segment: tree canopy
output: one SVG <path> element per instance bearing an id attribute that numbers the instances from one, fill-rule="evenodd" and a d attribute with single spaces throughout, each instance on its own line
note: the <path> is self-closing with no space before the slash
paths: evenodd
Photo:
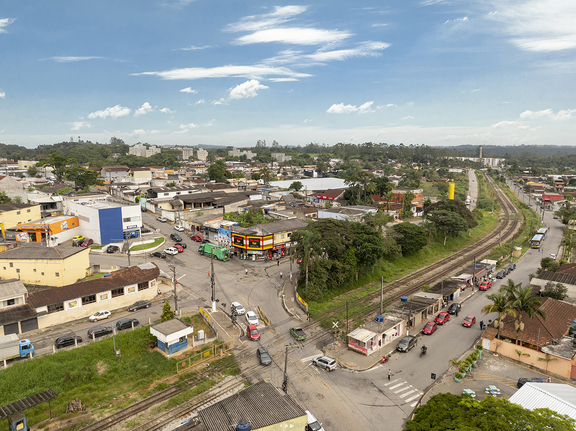
<path id="1" fill-rule="evenodd" d="M 404 222 L 391 227 L 398 234 L 395 238 L 396 242 L 401 246 L 403 256 L 410 255 L 425 247 L 427 243 L 427 236 L 425 231 L 421 226 L 408 222 Z"/>

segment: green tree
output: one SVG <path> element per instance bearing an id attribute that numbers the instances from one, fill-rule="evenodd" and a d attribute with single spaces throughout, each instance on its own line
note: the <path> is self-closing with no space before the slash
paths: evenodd
<path id="1" fill-rule="evenodd" d="M 406 431 L 421 431 L 466 430 L 489 431 L 499 430 L 506 431 L 546 431 L 550 430 L 559 431 L 570 431 L 575 429 L 576 421 L 564 415 L 554 412 L 549 409 L 526 409 L 505 399 L 490 396 L 486 396 L 480 402 L 468 397 L 445 393 L 432 396 L 426 404 L 417 408 L 412 420 L 406 422 L 405 427 Z"/>
<path id="2" fill-rule="evenodd" d="M 226 181 L 226 179 L 231 177 L 230 173 L 226 170 L 226 166 L 224 160 L 218 160 L 214 163 L 212 163 L 208 169 L 208 178 L 217 182 L 222 182 Z"/>
<path id="3" fill-rule="evenodd" d="M 27 173 L 29 177 L 35 177 L 38 175 L 38 171 L 36 167 L 37 166 L 31 165 L 33 166 L 29 166 L 28 170 L 27 168 Z"/>
<path id="4" fill-rule="evenodd" d="M 90 186 L 98 183 L 99 172 L 85 168 L 77 165 L 66 169 L 65 178 L 69 181 L 73 181 L 76 187 L 83 189 Z"/>
<path id="5" fill-rule="evenodd" d="M 500 334 L 502 318 L 506 315 L 511 315 L 515 318 L 516 312 L 510 305 L 506 296 L 505 292 L 496 292 L 486 296 L 492 303 L 485 306 L 480 311 L 485 314 L 497 313 L 498 315 L 496 322 L 498 332 L 497 333 L 497 338 L 500 339 Z"/>
<path id="6" fill-rule="evenodd" d="M 175 314 L 173 310 L 171 308 L 170 304 L 167 300 L 163 307 L 162 313 L 161 316 L 161 322 L 164 322 L 172 319 L 175 318 Z"/>
<path id="7" fill-rule="evenodd" d="M 291 241 L 296 242 L 296 252 L 294 256 L 296 258 L 301 258 L 305 274 L 305 289 L 308 289 L 309 275 L 309 271 L 312 260 L 313 257 L 317 257 L 317 251 L 314 247 L 320 240 L 318 233 L 311 229 L 300 229 L 291 236 Z"/>
<path id="8" fill-rule="evenodd" d="M 172 181 L 172 182 L 167 183 L 166 182 L 165 187 L 176 187 L 176 182 Z"/>
<path id="9" fill-rule="evenodd" d="M 415 195 L 412 191 L 408 191 L 404 194 L 403 201 L 403 207 L 400 214 L 400 218 L 403 219 L 409 218 L 413 217 L 412 206 L 412 201 L 415 197 Z"/>
<path id="10" fill-rule="evenodd" d="M 541 296 L 548 297 L 559 300 L 564 300 L 568 296 L 567 293 L 568 290 L 567 287 L 560 283 L 555 284 L 550 282 L 549 281 L 541 292 Z"/>
<path id="11" fill-rule="evenodd" d="M 56 177 L 56 182 L 62 182 L 66 174 L 67 170 L 67 166 L 72 164 L 77 164 L 76 159 L 72 158 L 67 158 L 62 156 L 58 154 L 50 154 L 48 158 L 43 158 L 38 161 L 37 166 L 42 167 L 49 166 L 53 168 L 52 174 Z"/>
<path id="12" fill-rule="evenodd" d="M 553 272 L 557 271 L 560 266 L 560 263 L 554 259 L 553 260 L 551 257 L 541 258 L 541 268 L 538 269 L 537 273 L 539 273 L 543 270 Z"/>
<path id="13" fill-rule="evenodd" d="M 516 311 L 515 327 L 516 333 L 516 345 L 518 342 L 519 334 L 524 328 L 524 324 L 522 320 L 524 312 L 529 319 L 533 319 L 536 315 L 540 317 L 544 320 L 546 320 L 546 313 L 538 308 L 542 303 L 539 297 L 532 294 L 532 288 L 529 286 L 524 289 L 519 290 L 515 300 L 510 304 Z"/>
<path id="14" fill-rule="evenodd" d="M 467 223 L 456 213 L 444 210 L 437 210 L 428 216 L 428 220 L 434 223 L 438 230 L 444 233 L 444 245 L 446 245 L 447 238 L 457 236 L 459 233 L 468 229 Z"/>
<path id="15" fill-rule="evenodd" d="M 427 236 L 425 231 L 421 226 L 407 222 L 394 225 L 392 228 L 397 234 L 395 237 L 396 242 L 401 246 L 402 254 L 406 256 L 413 254 L 423 248 L 427 243 Z"/>
<path id="16" fill-rule="evenodd" d="M 11 203 L 12 201 L 10 197 L 8 197 L 4 191 L 0 191 L 0 204 L 2 204 Z"/>
<path id="17" fill-rule="evenodd" d="M 367 267 L 371 267 L 384 256 L 384 241 L 382 235 L 364 223 L 354 222 L 352 226 L 354 233 L 354 239 L 352 242 L 352 246 L 354 249 L 354 255 L 360 265 Z M 356 275 L 356 279 L 358 279 L 358 267 L 357 265 Z"/>
<path id="18" fill-rule="evenodd" d="M 289 190 L 293 190 L 296 192 L 300 191 L 303 187 L 303 186 L 302 182 L 298 181 L 295 181 L 290 184 Z"/>

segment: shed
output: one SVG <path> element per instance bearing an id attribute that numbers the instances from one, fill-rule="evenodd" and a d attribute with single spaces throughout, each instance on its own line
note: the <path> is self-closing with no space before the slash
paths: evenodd
<path id="1" fill-rule="evenodd" d="M 515 394 L 510 397 L 509 401 L 530 410 L 542 408 L 548 408 L 553 411 L 570 417 L 576 420 L 576 389 L 568 384 L 550 383 L 525 383 Z"/>
<path id="2" fill-rule="evenodd" d="M 193 333 L 193 326 L 186 323 L 178 319 L 175 318 L 150 327 L 150 333 L 157 338 L 158 348 L 168 355 L 171 355 L 188 347 L 187 336 L 188 335 Z"/>

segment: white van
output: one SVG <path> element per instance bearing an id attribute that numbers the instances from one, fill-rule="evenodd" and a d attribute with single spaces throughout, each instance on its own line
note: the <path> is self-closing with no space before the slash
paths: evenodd
<path id="1" fill-rule="evenodd" d="M 311 412 L 307 411 L 306 410 L 307 418 L 307 425 L 305 429 L 305 431 L 325 431 L 321 423 L 318 422 L 318 421 Z"/>

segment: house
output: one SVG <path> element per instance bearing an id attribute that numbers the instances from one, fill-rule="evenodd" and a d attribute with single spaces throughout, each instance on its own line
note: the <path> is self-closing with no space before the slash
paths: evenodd
<path id="1" fill-rule="evenodd" d="M 576 348 L 573 343 L 573 339 L 567 336 L 571 325 L 576 317 L 576 307 L 566 302 L 544 297 L 540 310 L 547 314 L 546 321 L 537 315 L 531 319 L 523 312 L 522 319 L 524 327 L 518 334 L 518 345 L 516 341 L 515 318 L 508 315 L 503 318 L 500 330 L 500 339 L 497 339 L 498 329 L 490 325 L 482 335 L 482 344 L 485 349 L 547 371 L 566 378 L 576 378 Z"/>
<path id="2" fill-rule="evenodd" d="M 563 285 L 567 288 L 567 294 L 571 301 L 576 301 L 576 273 L 575 275 L 576 264 L 564 264 L 555 272 L 545 270 L 543 271 L 535 277 L 531 279 L 530 284 L 539 288 L 539 290 L 543 290 L 548 284 L 555 284 L 559 283 Z"/>
<path id="3" fill-rule="evenodd" d="M 150 333 L 157 338 L 157 345 L 159 350 L 169 356 L 188 347 L 187 336 L 193 333 L 193 326 L 186 323 L 176 318 L 169 320 L 150 327 Z"/>
<path id="4" fill-rule="evenodd" d="M 329 203 L 335 206 L 340 204 L 335 203 L 338 199 L 342 198 L 346 190 L 344 189 L 330 189 L 318 192 L 315 194 L 316 204 L 324 206 Z"/>
<path id="5" fill-rule="evenodd" d="M 28 303 L 39 315 L 38 319 L 39 329 L 79 319 L 85 319 L 96 312 L 104 309 L 111 310 L 127 307 L 136 301 L 153 299 L 157 296 L 159 269 L 153 262 L 143 264 L 116 271 L 105 277 L 36 292 L 28 294 Z"/>
<path id="6" fill-rule="evenodd" d="M 89 258 L 90 248 L 74 247 L 47 247 L 25 246 L 10 249 L 0 253 L 0 279 L 18 279 L 27 284 L 47 286 L 65 286 L 91 274 Z"/>
<path id="7" fill-rule="evenodd" d="M 152 173 L 149 168 L 131 168 L 129 174 L 129 176 L 133 178 L 134 183 L 139 184 L 141 184 L 149 182 L 152 180 Z"/>
<path id="8" fill-rule="evenodd" d="M 378 351 L 404 335 L 406 330 L 406 320 L 391 314 L 386 314 L 382 315 L 377 315 L 375 320 L 368 323 L 357 328 L 348 334 L 348 347 L 353 350 L 368 356 Z"/>
<path id="9" fill-rule="evenodd" d="M 11 176 L 0 176 L 0 192 L 3 191 L 8 197 L 12 199 L 19 198 L 22 202 L 26 202 L 27 195 L 27 191 L 22 183 L 13 177 Z"/>
<path id="10" fill-rule="evenodd" d="M 105 166 L 101 168 L 101 176 L 106 180 L 115 180 L 124 178 L 128 176 L 130 169 L 128 166 L 121 165 L 123 166 Z"/>
<path id="11" fill-rule="evenodd" d="M 33 220 L 37 220 L 41 218 L 40 205 L 35 205 L 12 203 L 5 204 L 0 204 L 0 218 L 4 225 L 5 229 L 15 229 L 18 224 L 31 222 Z"/>
<path id="12" fill-rule="evenodd" d="M 269 431 L 278 430 L 304 430 L 307 424 L 307 414 L 299 404 L 288 395 L 280 393 L 272 384 L 265 381 L 261 381 L 243 390 L 198 412 L 200 419 L 205 431 L 224 431 L 237 430 L 236 426 L 243 420 L 249 422 L 249 428 L 241 428 L 244 429 Z"/>
<path id="13" fill-rule="evenodd" d="M 391 314 L 406 320 L 406 330 L 407 332 L 414 327 L 420 324 L 433 320 L 435 314 L 436 314 L 442 309 L 442 295 L 437 293 L 430 293 L 426 292 L 419 292 L 415 294 L 410 298 L 405 297 L 401 297 L 402 302 L 399 307 L 391 311 Z"/>
<path id="14" fill-rule="evenodd" d="M 38 328 L 36 313 L 26 302 L 28 291 L 20 279 L 9 279 L 7 280 L 0 280 L 0 335 L 19 334 L 33 330 Z"/>

